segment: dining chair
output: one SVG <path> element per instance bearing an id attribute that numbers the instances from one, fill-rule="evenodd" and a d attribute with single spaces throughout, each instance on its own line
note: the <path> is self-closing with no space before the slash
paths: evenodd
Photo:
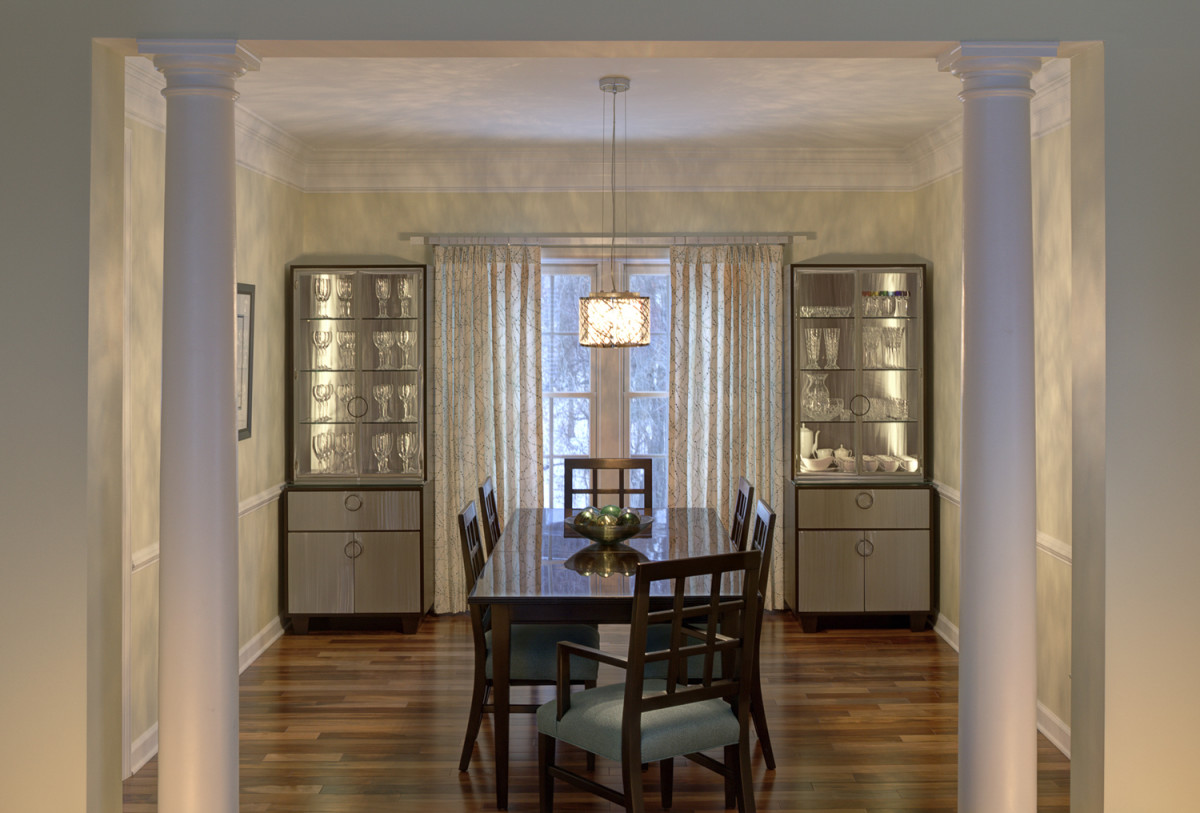
<path id="1" fill-rule="evenodd" d="M 639 509 L 645 514 L 651 514 L 653 510 L 652 460 L 648 458 L 565 458 L 564 495 L 564 505 L 569 513 L 588 505 L 601 506 L 600 495 L 617 495 L 619 506 Z M 616 487 L 601 482 L 601 471 L 616 471 Z M 576 471 L 590 471 L 587 486 L 577 486 L 575 482 Z M 632 485 L 632 473 L 642 472 L 642 486 L 637 488 Z M 588 496 L 590 500 L 582 505 L 575 505 L 576 494 Z M 641 495 L 641 505 L 632 505 L 626 498 Z"/>
<path id="2" fill-rule="evenodd" d="M 760 559 L 758 550 L 638 564 L 628 654 L 625 658 L 564 641 L 558 645 L 558 696 L 537 711 L 540 811 L 552 811 L 554 780 L 563 780 L 634 812 L 643 810 L 642 763 L 659 762 L 663 808 L 672 806 L 673 757 L 684 756 L 724 776 L 726 808 L 736 804 L 741 813 L 755 813 L 749 754 L 749 697 L 757 636 Z M 621 763 L 622 792 L 557 765 L 555 748 L 560 740 Z M 570 693 L 577 658 L 586 658 L 626 670 L 625 682 Z M 646 631 L 651 625 L 669 625 L 673 632 L 667 650 L 647 651 Z M 707 576 L 710 587 L 706 602 L 684 603 L 688 579 Z M 688 664 L 699 655 L 703 664 L 699 684 L 688 683 Z M 645 677 L 647 663 L 664 662 L 667 666 L 666 679 Z M 740 593 L 721 597 L 722 583 L 740 582 Z M 723 748 L 723 763 L 701 752 Z"/>
<path id="3" fill-rule="evenodd" d="M 582 646 L 595 647 L 599 645 L 598 627 L 590 624 L 516 624 L 512 628 L 510 639 L 510 685 L 556 685 L 557 665 L 556 645 L 560 641 L 568 641 Z M 481 605 L 471 604 L 470 608 L 475 656 L 473 688 L 469 717 L 459 764 L 459 771 L 467 770 L 484 713 L 494 713 L 494 706 L 489 701 L 492 685 L 492 663 L 490 613 Z M 458 515 L 458 521 L 468 594 L 473 589 L 488 558 L 482 539 L 475 504 L 471 500 Z M 595 662 L 578 661 L 571 683 L 591 687 L 596 685 L 597 666 Z M 533 713 L 539 707 L 535 704 L 511 704 L 511 713 Z M 497 743 L 496 747 L 506 749 L 508 743 Z"/>
<path id="4" fill-rule="evenodd" d="M 739 483 L 730 530 L 730 540 L 740 550 L 745 548 L 746 536 L 749 528 L 748 521 L 751 507 L 754 503 L 754 486 L 744 477 L 739 477 Z"/>
<path id="5" fill-rule="evenodd" d="M 488 476 L 478 489 L 479 509 L 483 516 L 482 526 L 484 531 L 485 557 L 493 550 L 502 530 L 492 478 Z"/>
<path id="6" fill-rule="evenodd" d="M 755 643 L 755 655 L 752 678 L 750 708 L 755 729 L 767 768 L 774 771 L 776 765 L 768 728 L 760 677 L 761 637 L 765 599 L 761 594 L 758 606 L 759 619 L 756 628 L 759 638 Z M 761 592 L 765 593 L 769 578 L 772 555 L 772 544 L 776 518 L 774 511 L 761 500 L 757 500 L 753 533 L 743 540 L 741 550 L 755 550 L 761 553 L 761 564 L 758 582 Z"/>

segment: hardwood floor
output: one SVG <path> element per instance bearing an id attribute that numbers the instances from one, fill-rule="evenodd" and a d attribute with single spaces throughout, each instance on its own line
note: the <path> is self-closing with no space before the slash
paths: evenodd
<path id="1" fill-rule="evenodd" d="M 471 688 L 472 651 L 469 623 L 465 615 L 428 618 L 415 636 L 381 632 L 325 633 L 284 637 L 242 675 L 240 698 L 241 813 L 365 813 L 423 808 L 440 811 L 494 811 L 492 729 L 485 719 L 468 773 L 458 773 L 457 762 Z M 858 813 L 954 811 L 956 803 L 957 654 L 932 632 L 837 630 L 805 635 L 788 614 L 768 614 L 763 634 L 762 678 L 778 770 L 769 773 L 755 748 L 755 796 L 759 810 Z M 536 739 L 532 715 L 515 715 L 512 727 L 510 811 L 537 810 Z M 720 777 L 677 759 L 673 810 L 679 813 L 723 810 Z M 1069 811 L 1069 761 L 1039 734 L 1039 811 Z M 124 813 L 156 812 L 157 763 L 154 759 L 124 784 Z M 559 783 L 556 787 L 556 811 L 612 811 L 615 806 Z M 626 644 L 623 629 L 603 627 L 603 647 L 622 652 Z M 596 768 L 598 780 L 619 787 L 618 766 L 600 758 Z M 648 810 L 659 810 L 657 769 L 645 773 Z M 583 769 L 583 754 L 562 745 L 559 761 Z M 540 700 L 553 697 L 549 688 L 537 690 Z M 601 673 L 601 681 L 615 679 L 615 671 Z M 516 689 L 516 699 L 532 690 Z"/>

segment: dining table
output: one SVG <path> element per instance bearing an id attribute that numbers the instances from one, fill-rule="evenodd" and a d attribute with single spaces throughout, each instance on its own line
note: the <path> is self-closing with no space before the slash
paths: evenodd
<path id="1" fill-rule="evenodd" d="M 715 509 L 682 507 L 660 509 L 652 513 L 654 522 L 618 547 L 601 547 L 576 532 L 563 509 L 519 508 L 511 513 L 468 599 L 468 604 L 490 607 L 494 717 L 496 801 L 498 809 L 507 809 L 510 698 L 509 667 L 511 625 L 525 623 L 571 623 L 630 624 L 633 605 L 635 565 L 639 561 L 661 561 L 732 552 L 737 549 Z M 709 598 L 708 580 L 697 580 L 686 588 L 699 601 Z M 722 585 L 721 594 L 735 595 L 741 584 Z"/>

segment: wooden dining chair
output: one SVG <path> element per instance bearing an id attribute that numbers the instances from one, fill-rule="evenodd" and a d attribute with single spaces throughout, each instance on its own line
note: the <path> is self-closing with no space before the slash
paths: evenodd
<path id="1" fill-rule="evenodd" d="M 653 493 L 652 462 L 651 458 L 565 458 L 564 495 L 564 505 L 568 514 L 590 505 L 602 506 L 601 495 L 616 495 L 618 506 L 638 509 L 645 514 L 653 513 Z M 616 485 L 602 481 L 601 471 L 616 471 Z M 575 472 L 589 472 L 587 485 L 576 485 Z M 642 472 L 642 486 L 637 488 L 632 485 L 633 472 Z M 580 505 L 575 502 L 575 495 L 587 495 L 588 501 Z M 630 497 L 640 496 L 641 505 L 632 504 Z"/>
<path id="2" fill-rule="evenodd" d="M 560 640 L 594 648 L 599 645 L 599 631 L 594 624 L 517 624 L 512 627 L 510 639 L 510 685 L 555 685 L 557 672 L 556 645 Z M 490 615 L 482 605 L 472 604 L 470 608 L 475 656 L 473 688 L 469 717 L 459 764 L 459 771 L 467 771 L 484 713 L 494 713 L 494 707 L 489 701 L 492 688 L 492 665 Z M 488 558 L 481 535 L 475 503 L 471 500 L 457 516 L 468 594 L 473 590 Z M 575 675 L 570 682 L 588 687 L 596 687 L 597 663 L 580 661 L 575 666 Z M 511 704 L 511 713 L 534 713 L 539 706 L 532 704 Z M 507 743 L 498 743 L 496 749 L 507 749 Z"/>
<path id="3" fill-rule="evenodd" d="M 767 723 L 760 676 L 761 633 L 765 601 L 761 595 L 758 607 L 759 617 L 756 631 L 760 638 L 756 640 L 751 689 L 751 714 L 767 768 L 773 771 L 776 766 Z M 757 500 L 753 533 L 743 541 L 741 550 L 755 550 L 760 552 L 762 558 L 758 582 L 764 595 L 768 583 L 772 554 L 772 544 L 777 514 L 762 500 Z"/>
<path id="4" fill-rule="evenodd" d="M 479 487 L 478 491 L 479 509 L 483 516 L 485 555 L 490 555 L 498 540 L 502 530 L 492 478 L 489 475 Z"/>
<path id="5" fill-rule="evenodd" d="M 746 538 L 749 528 L 748 520 L 754 500 L 755 487 L 744 477 L 739 477 L 739 484 L 730 529 L 730 541 L 740 550 L 745 549 Z"/>
<path id="6" fill-rule="evenodd" d="M 725 776 L 726 808 L 736 804 L 741 813 L 755 813 L 749 754 L 749 697 L 757 639 L 760 555 L 756 550 L 638 564 L 628 654 L 623 658 L 596 649 L 565 642 L 558 645 L 558 696 L 537 711 L 540 811 L 552 811 L 555 779 L 566 781 L 631 811 L 643 812 L 642 763 L 660 762 L 662 806 L 669 809 L 672 799 L 673 757 L 684 756 Z M 557 765 L 556 746 L 560 740 L 621 763 L 622 792 Z M 570 693 L 578 656 L 625 669 L 625 682 Z M 668 626 L 673 632 L 666 650 L 647 651 L 646 630 L 653 625 Z M 688 579 L 707 576 L 711 588 L 704 603 L 684 603 Z M 698 684 L 688 683 L 685 664 L 699 657 L 704 665 Z M 646 677 L 647 665 L 659 662 L 667 664 L 666 679 Z M 719 592 L 730 576 L 742 586 L 738 595 L 722 597 Z M 701 752 L 723 748 L 723 763 Z"/>

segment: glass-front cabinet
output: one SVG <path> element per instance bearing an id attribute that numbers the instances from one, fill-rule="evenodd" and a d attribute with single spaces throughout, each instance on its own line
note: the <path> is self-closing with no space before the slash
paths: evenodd
<path id="1" fill-rule="evenodd" d="M 793 474 L 797 481 L 834 481 L 865 477 L 892 480 L 923 480 L 926 475 L 924 416 L 925 369 L 924 326 L 924 265 L 868 266 L 796 265 L 791 266 L 792 325 L 791 329 Z"/>
<path id="2" fill-rule="evenodd" d="M 295 481 L 365 480 L 418 481 L 425 480 L 425 266 L 309 267 L 292 267 L 292 476 Z"/>

